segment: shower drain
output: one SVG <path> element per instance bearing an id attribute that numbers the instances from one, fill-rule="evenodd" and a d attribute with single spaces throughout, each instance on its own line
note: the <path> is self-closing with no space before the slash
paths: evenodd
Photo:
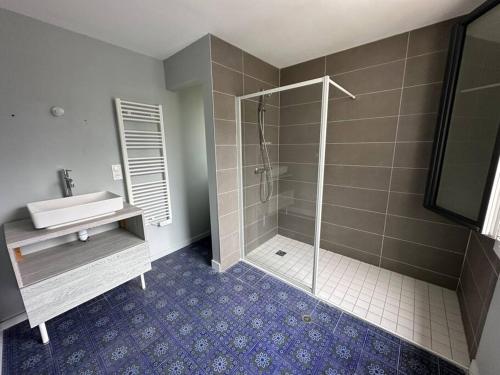
<path id="1" fill-rule="evenodd" d="M 283 256 L 287 254 L 287 253 L 281 250 L 280 250 L 275 253 L 275 254 L 279 256 Z"/>
<path id="2" fill-rule="evenodd" d="M 303 321 L 307 323 L 309 323 L 313 320 L 312 319 L 310 315 L 303 315 L 302 318 Z"/>

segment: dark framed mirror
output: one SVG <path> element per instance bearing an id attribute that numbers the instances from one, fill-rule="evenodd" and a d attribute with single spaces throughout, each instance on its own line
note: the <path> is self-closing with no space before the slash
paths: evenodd
<path id="1" fill-rule="evenodd" d="M 500 0 L 486 2 L 474 11 L 460 19 L 455 26 L 451 40 L 438 120 L 424 201 L 424 206 L 472 229 L 479 230 L 483 224 L 498 161 L 500 146 L 499 136 L 500 110 Z"/>

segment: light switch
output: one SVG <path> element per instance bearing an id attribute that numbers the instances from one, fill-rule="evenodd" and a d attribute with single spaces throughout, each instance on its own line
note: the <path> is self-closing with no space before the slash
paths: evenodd
<path id="1" fill-rule="evenodd" d="M 115 164 L 117 165 L 112 165 L 112 168 L 113 178 L 115 181 L 118 180 L 122 180 L 123 178 L 122 168 L 120 164 Z"/>

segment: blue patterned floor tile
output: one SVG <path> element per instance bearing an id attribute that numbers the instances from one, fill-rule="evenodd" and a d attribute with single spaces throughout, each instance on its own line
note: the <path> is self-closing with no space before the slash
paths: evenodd
<path id="1" fill-rule="evenodd" d="M 275 323 L 272 323 L 271 327 L 267 330 L 262 339 L 263 343 L 265 340 L 266 345 L 276 352 L 276 353 L 283 354 L 288 346 L 290 345 L 295 336 L 293 333 L 286 329 L 282 326 Z"/>
<path id="2" fill-rule="evenodd" d="M 367 353 L 363 353 L 357 367 L 356 371 L 356 375 L 397 375 L 397 370 L 386 363 L 380 360 L 379 357 L 375 357 Z"/>
<path id="3" fill-rule="evenodd" d="M 316 372 L 323 374 L 340 374 L 345 375 L 350 374 L 354 374 L 356 370 L 361 354 L 361 347 L 354 342 L 340 337 L 333 336 L 331 340 L 328 342 L 327 347 L 323 354 L 323 359 L 318 367 L 316 367 Z"/>
<path id="4" fill-rule="evenodd" d="M 459 368 L 442 359 L 439 359 L 439 374 L 442 375 L 465 375 L 466 373 L 463 369 Z"/>
<path id="5" fill-rule="evenodd" d="M 353 342 L 357 345 L 363 345 L 368 329 L 367 324 L 347 314 L 342 314 L 342 315 L 338 322 L 334 331 L 334 335 L 345 339 Z"/>
<path id="6" fill-rule="evenodd" d="M 108 371 L 113 371 L 121 367 L 137 356 L 138 350 L 137 346 L 132 339 L 128 338 L 124 338 L 115 341 L 110 345 L 103 349 L 98 352 L 104 365 Z"/>
<path id="7" fill-rule="evenodd" d="M 221 346 L 215 350 L 208 355 L 206 360 L 200 361 L 196 363 L 199 365 L 200 370 L 207 374 L 229 374 L 238 368 L 239 363 L 235 354 L 234 354 L 224 347 Z"/>
<path id="8" fill-rule="evenodd" d="M 156 373 L 150 365 L 144 360 L 137 357 L 123 364 L 115 369 L 114 373 L 122 375 L 155 375 Z"/>
<path id="9" fill-rule="evenodd" d="M 146 276 L 147 288 L 142 291 L 138 277 L 102 295 L 47 322 L 50 339 L 48 346 L 41 344 L 39 329 L 31 329 L 26 321 L 4 331 L 3 370 L 6 374 L 61 374 L 65 373 L 96 374 L 260 374 L 310 374 L 343 375 L 351 374 L 392 375 L 398 369 L 398 375 L 429 374 L 444 375 L 465 375 L 462 370 L 380 329 L 316 300 L 308 294 L 269 275 L 247 264 L 239 263 L 227 272 L 220 273 L 210 268 L 209 250 L 205 240 L 155 261 Z M 304 314 L 313 318 L 307 323 Z"/>
<path id="10" fill-rule="evenodd" d="M 250 266 L 247 264 L 243 262 L 239 262 L 233 266 L 226 271 L 228 273 L 236 277 L 240 277 L 241 276 L 250 269 Z"/>
<path id="11" fill-rule="evenodd" d="M 162 363 L 170 359 L 175 359 L 177 356 L 179 348 L 177 343 L 171 340 L 166 336 L 157 340 L 142 350 L 142 351 L 149 362 L 153 367 L 158 367 Z"/>
<path id="12" fill-rule="evenodd" d="M 238 276 L 238 279 L 251 285 L 255 285 L 261 278 L 265 276 L 265 274 L 263 271 L 253 268 L 252 269 L 248 269 L 243 275 Z"/>
<path id="13" fill-rule="evenodd" d="M 255 346 L 254 347 L 245 359 L 245 361 L 248 365 L 249 370 L 255 374 L 270 374 L 274 373 L 277 369 L 281 367 L 281 358 L 273 352 L 272 348 L 266 345 L 265 341 L 264 343 L 260 343 Z"/>
<path id="14" fill-rule="evenodd" d="M 132 338 L 138 347 L 142 349 L 146 347 L 159 338 L 164 336 L 166 334 L 166 330 L 160 325 L 160 323 L 154 320 L 149 321 L 136 327 L 130 329 L 129 333 Z"/>
<path id="15" fill-rule="evenodd" d="M 317 351 L 315 348 L 303 341 L 298 337 L 296 337 L 282 355 L 285 360 L 289 363 L 302 374 L 314 374 L 314 370 L 321 361 L 322 359 L 322 353 Z"/>
<path id="16" fill-rule="evenodd" d="M 400 354 L 398 371 L 406 375 L 423 374 L 430 375 L 436 375 L 439 373 L 438 358 L 435 356 L 410 344 L 403 342 L 400 349 Z"/>
<path id="17" fill-rule="evenodd" d="M 321 325 L 329 330 L 329 331 L 333 332 L 342 314 L 342 312 L 338 309 L 320 302 L 317 305 L 311 315 L 314 323 Z"/>
<path id="18" fill-rule="evenodd" d="M 383 362 L 392 367 L 397 367 L 398 363 L 399 353 L 399 345 L 392 341 L 368 329 L 368 334 L 367 334 L 363 348 L 363 351 L 369 354 Z"/>
<path id="19" fill-rule="evenodd" d="M 258 343 L 260 338 L 252 334 L 243 328 L 239 328 L 229 333 L 228 337 L 224 340 L 224 344 L 241 360 L 245 360 L 247 353 Z"/>
<path id="20" fill-rule="evenodd" d="M 182 375 L 193 375 L 198 373 L 198 367 L 196 364 L 184 351 L 180 350 L 173 349 L 168 351 L 168 355 L 165 355 L 166 359 L 158 365 L 155 369 L 155 374 Z"/>
<path id="21" fill-rule="evenodd" d="M 92 374 L 105 374 L 105 369 L 97 354 L 88 348 L 82 347 L 76 347 L 71 350 L 59 353 L 54 356 L 56 367 L 59 373 L 64 374 L 81 374 L 85 373 Z"/>

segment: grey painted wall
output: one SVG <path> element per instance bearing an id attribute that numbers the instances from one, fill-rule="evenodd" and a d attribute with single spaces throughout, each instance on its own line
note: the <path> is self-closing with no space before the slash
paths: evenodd
<path id="1" fill-rule="evenodd" d="M 162 103 L 164 107 L 173 216 L 173 224 L 162 228 L 149 227 L 152 256 L 157 257 L 189 243 L 192 238 L 209 230 L 208 212 L 198 212 L 194 222 L 190 221 L 192 210 L 186 202 L 196 202 L 206 196 L 201 185 L 206 186 L 206 177 L 198 172 L 206 160 L 203 152 L 189 152 L 182 145 L 182 120 L 194 127 L 203 124 L 203 113 L 195 109 L 190 119 L 184 116 L 189 103 L 200 109 L 199 95 L 195 92 L 186 96 L 166 91 L 163 62 L 7 11 L 0 9 L 0 44 L 2 48 L 0 65 L 0 223 L 26 217 L 25 203 L 33 201 L 61 197 L 56 170 L 63 167 L 72 169 L 76 184 L 75 193 L 79 194 L 105 189 L 124 195 L 124 181 L 112 181 L 111 164 L 121 164 L 116 123 L 112 99 L 116 97 L 154 103 Z M 3 234 L 0 235 L 0 322 L 24 310 L 4 244 Z M 48 111 L 53 104 L 64 107 L 67 113 L 61 118 L 53 118 Z M 181 161 L 188 156 L 192 159 L 189 166 Z M 206 206 L 201 205 L 200 210 L 206 210 Z"/>
<path id="2" fill-rule="evenodd" d="M 200 86 L 203 94 L 203 100 L 205 131 L 206 152 L 208 173 L 209 199 L 211 223 L 212 245 L 212 257 L 216 262 L 220 262 L 219 225 L 219 221 L 212 218 L 218 218 L 216 175 L 215 158 L 215 139 L 213 115 L 214 109 L 213 105 L 212 84 L 212 77 L 210 61 L 211 57 L 210 40 L 210 35 L 206 35 L 164 61 L 166 85 L 168 90 L 180 91 L 187 88 L 195 86 Z M 192 153 L 199 152 L 193 148 Z"/>

